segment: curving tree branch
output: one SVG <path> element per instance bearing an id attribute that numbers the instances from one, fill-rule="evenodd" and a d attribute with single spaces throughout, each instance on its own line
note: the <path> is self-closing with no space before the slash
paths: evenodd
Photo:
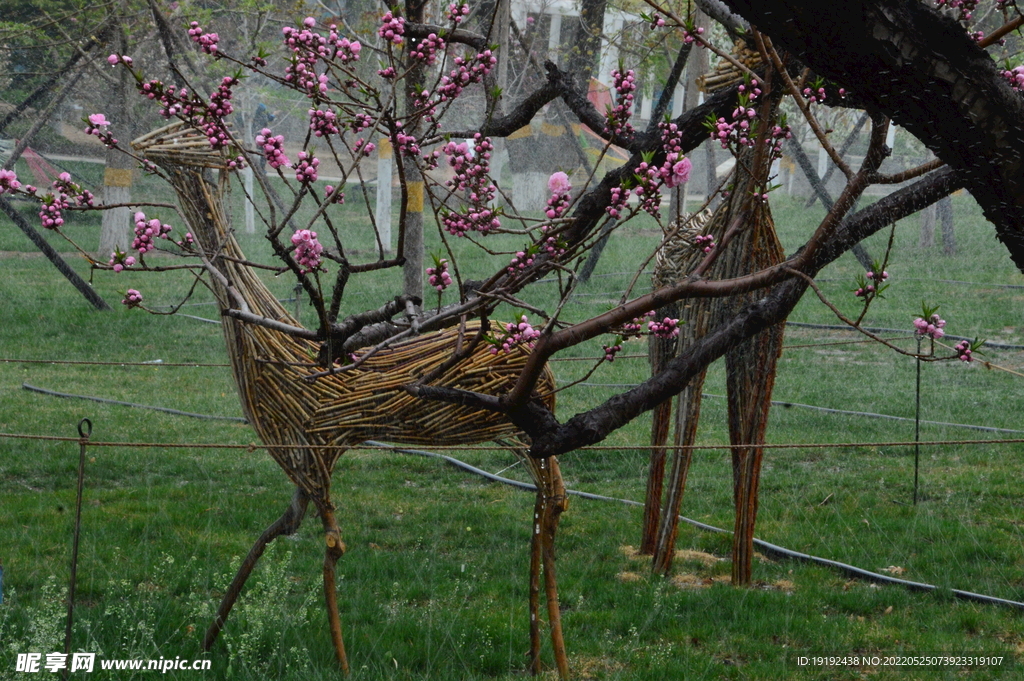
<path id="1" fill-rule="evenodd" d="M 448 27 L 430 24 L 407 22 L 405 26 L 405 33 L 407 37 L 418 39 L 426 38 L 432 33 L 442 37 L 448 42 L 464 44 L 479 50 L 485 50 L 488 46 L 487 36 L 463 29 L 452 30 Z"/>
<path id="2" fill-rule="evenodd" d="M 510 412 L 509 417 L 532 438 L 531 457 L 548 457 L 598 442 L 639 415 L 680 392 L 690 380 L 739 342 L 753 336 L 772 325 L 783 322 L 799 301 L 808 285 L 802 278 L 791 278 L 776 285 L 761 299 L 737 313 L 666 365 L 663 371 L 636 387 L 613 397 L 597 407 L 576 415 L 560 425 L 535 402 L 517 411 Z M 947 167 L 886 197 L 848 218 L 829 241 L 823 244 L 801 271 L 812 276 L 860 241 L 897 220 L 920 210 L 963 186 L 963 178 Z"/>

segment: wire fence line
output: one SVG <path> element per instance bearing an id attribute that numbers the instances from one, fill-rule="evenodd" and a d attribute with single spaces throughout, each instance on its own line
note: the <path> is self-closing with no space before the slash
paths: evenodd
<path id="1" fill-rule="evenodd" d="M 111 361 L 87 360 L 34 359 L 7 357 L 0 357 L 0 363 L 47 364 L 60 365 L 133 366 L 200 367 L 231 367 L 229 363 L 170 362 L 159 359 L 144 361 Z M 784 345 L 782 349 L 795 349 L 877 343 L 874 339 L 860 339 L 858 340 L 836 341 L 827 340 L 818 342 Z M 852 331 L 857 330 L 843 325 L 819 325 L 796 322 L 786 322 L 790 326 Z M 552 357 L 548 362 L 597 362 L 603 358 L 596 357 Z M 984 347 L 988 348 L 1013 350 L 1024 349 L 1024 345 L 1003 344 L 986 341 Z M 649 359 L 649 353 L 618 354 L 615 360 L 630 359 Z M 882 340 L 891 341 L 912 339 L 917 337 L 911 330 L 902 330 L 903 335 Z M 888 329 L 880 327 L 863 327 L 870 332 L 901 332 L 897 329 Z M 964 337 L 948 335 L 943 337 L 955 340 L 971 340 Z M 198 317 L 191 317 L 199 320 L 213 322 L 217 321 Z M 993 368 L 1007 370 L 1002 367 L 992 364 Z M 992 363 L 982 361 L 986 366 Z"/>
<path id="2" fill-rule="evenodd" d="M 975 441 L 954 440 L 884 443 L 811 443 L 708 445 L 664 445 L 665 450 L 688 449 L 731 449 L 757 447 L 766 449 L 785 448 L 855 447 L 874 446 L 901 446 L 918 445 L 994 443 L 1012 443 L 1018 441 L 1009 439 L 988 439 Z M 145 409 L 193 418 L 247 423 L 246 419 L 242 417 L 203 414 L 164 407 L 134 403 L 92 396 L 53 391 L 23 383 L 22 388 L 36 393 L 70 399 L 81 399 L 101 403 Z M 772 405 L 787 408 L 796 407 L 831 413 L 901 421 L 917 421 L 913 418 L 867 412 L 851 411 L 784 401 L 772 401 Z M 1024 430 L 925 420 L 919 420 L 922 424 L 969 429 L 987 432 L 1017 434 L 1024 434 Z M 600 445 L 588 445 L 582 449 L 649 449 L 650 445 L 627 445 L 622 446 Z M 635 384 L 582 383 L 593 387 L 629 387 Z M 489 450 L 494 448 L 488 447 L 458 446 L 451 449 L 475 449 Z M 701 393 L 704 398 L 723 398 L 720 394 Z M 265 448 L 285 447 L 276 445 L 260 445 Z M 341 447 L 348 450 L 354 447 Z"/>
<path id="3" fill-rule="evenodd" d="M 59 365 L 83 365 L 106 366 L 133 366 L 156 367 L 231 367 L 229 363 L 165 362 L 161 359 L 131 362 L 70 360 L 0 358 L 0 363 L 50 364 Z"/>
<path id="4" fill-rule="evenodd" d="M 845 325 L 840 325 L 818 324 L 799 322 L 793 322 L 787 321 L 785 325 L 800 328 L 808 328 L 826 330 L 835 330 L 858 331 L 858 329 Z M 888 327 L 860 327 L 860 329 L 874 333 L 890 333 L 913 334 L 914 330 L 892 328 Z M 993 342 L 986 341 L 984 347 L 997 349 L 1018 350 L 1024 350 L 1024 345 Z M 976 340 L 969 337 L 947 334 L 942 337 L 951 340 L 956 340 L 960 341 L 964 340 L 971 341 Z"/>
<path id="5" fill-rule="evenodd" d="M 664 445 L 657 448 L 667 450 L 726 450 L 751 448 L 772 449 L 799 449 L 852 448 L 961 445 L 1024 444 L 1024 438 L 1004 439 L 925 440 L 919 441 L 879 441 L 828 443 L 699 444 L 695 445 Z M 157 448 L 180 449 L 225 449 L 254 451 L 261 450 L 297 450 L 313 448 L 323 450 L 365 450 L 396 449 L 395 445 L 370 441 L 354 445 L 276 445 L 256 444 L 142 442 L 138 441 L 98 441 L 88 440 L 89 446 L 105 447 Z M 84 438 L 76 437 L 0 432 L 0 438 L 65 442 L 81 442 Z M 588 445 L 573 451 L 601 451 L 650 450 L 651 444 L 624 444 L 620 445 Z M 502 447 L 496 446 L 464 445 L 435 445 L 435 449 L 450 451 L 493 451 Z"/>
<path id="6" fill-rule="evenodd" d="M 860 327 L 856 329 L 843 324 L 810 324 L 806 322 L 786 322 L 784 326 L 806 329 L 824 329 L 834 331 L 868 331 L 875 334 L 913 334 L 913 329 L 894 329 L 890 327 Z M 1011 343 L 999 343 L 985 340 L 985 347 L 1001 350 L 1024 350 L 1024 346 Z M 211 324 L 220 324 L 220 320 L 209 320 L 204 316 L 197 316 L 193 314 L 185 314 L 179 313 L 175 316 L 183 316 L 196 321 Z M 966 336 L 955 336 L 947 333 L 943 338 L 959 341 L 973 341 L 976 339 Z"/>
<path id="7" fill-rule="evenodd" d="M 979 425 L 936 421 L 878 413 L 839 409 L 786 401 L 772 400 L 771 405 L 786 408 L 799 408 L 819 411 L 827 413 L 900 421 L 918 422 L 922 424 L 959 428 L 989 432 L 1001 432 L 1017 434 L 1024 434 L 1024 430 L 1003 428 Z M 577 385 L 592 387 L 628 388 L 635 388 L 640 384 L 606 383 L 584 382 Z M 725 396 L 707 393 L 702 393 L 702 397 L 709 398 L 722 398 Z"/>
<path id="8" fill-rule="evenodd" d="M 898 586 L 911 591 L 924 592 L 938 592 L 941 588 L 935 585 L 907 580 L 875 572 L 849 564 L 789 549 L 754 537 L 754 545 L 770 556 L 821 565 L 834 569 L 852 578 L 861 579 L 872 583 Z M 453 457 L 426 450 L 401 447 L 375 441 L 368 441 L 364 444 L 345 449 L 369 449 L 386 450 L 441 460 L 455 467 L 491 481 L 528 491 L 537 490 L 533 484 L 493 474 Z M 180 447 L 226 448 L 247 450 L 297 448 L 293 446 L 226 445 L 215 444 L 187 445 L 148 443 L 121 443 L 97 442 L 90 440 L 87 433 L 83 433 L 79 438 L 0 433 L 0 437 L 26 439 L 77 442 L 83 447 L 83 455 L 85 446 Z M 981 603 L 1024 610 L 1024 602 L 957 589 L 948 589 L 955 598 Z M 591 493 L 574 489 L 566 489 L 566 494 L 589 500 L 615 503 L 636 507 L 645 505 L 639 501 Z M 679 520 L 703 531 L 731 536 L 731 531 L 679 515 Z M 479 449 L 476 447 L 436 447 L 440 449 Z M 713 447 L 719 449 L 745 445 Z M 907 444 L 941 444 L 920 442 Z"/>

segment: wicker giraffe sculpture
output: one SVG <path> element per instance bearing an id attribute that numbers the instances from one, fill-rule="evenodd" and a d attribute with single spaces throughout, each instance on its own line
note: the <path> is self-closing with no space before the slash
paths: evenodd
<path id="1" fill-rule="evenodd" d="M 244 584 L 267 545 L 277 537 L 297 530 L 311 500 L 322 522 L 326 541 L 323 582 L 331 636 L 339 665 L 348 672 L 337 601 L 335 565 L 345 550 L 331 497 L 332 469 L 345 448 L 376 438 L 403 444 L 450 446 L 500 440 L 526 461 L 537 488 L 530 566 L 530 631 L 532 672 L 540 672 L 540 582 L 543 575 L 551 639 L 560 677 L 568 674 L 557 599 L 554 536 L 567 499 L 556 459 L 536 460 L 526 456 L 521 433 L 500 414 L 457 405 L 427 402 L 414 397 L 403 388 L 428 374 L 452 357 L 463 337 L 476 331 L 480 325 L 425 334 L 376 353 L 354 370 L 309 379 L 319 369 L 309 360 L 317 354 L 318 345 L 273 329 L 223 316 L 223 332 L 244 414 L 265 445 L 286 446 L 268 450 L 297 488 L 286 512 L 263 532 L 242 563 L 203 642 L 206 650 L 212 646 Z M 186 140 L 204 138 L 180 122 L 138 138 L 132 147 L 167 172 L 199 248 L 203 251 L 222 313 L 241 304 L 255 315 L 295 326 L 299 325 L 244 262 L 242 251 L 227 226 L 222 200 L 228 177 L 224 155 Z M 528 355 L 520 350 L 492 355 L 482 343 L 475 351 L 430 383 L 434 385 L 495 394 L 511 388 Z M 539 387 L 549 408 L 554 408 L 554 379 L 548 368 Z"/>
<path id="2" fill-rule="evenodd" d="M 708 273 L 710 279 L 734 278 L 777 264 L 784 259 L 768 204 L 752 198 L 755 183 L 749 172 L 736 170 L 729 197 L 713 214 L 708 210 L 673 225 L 657 256 L 653 284 L 656 289 L 684 280 L 706 256 L 694 239 L 708 233 L 721 245 L 730 225 L 739 225 Z M 681 504 L 698 424 L 705 371 L 700 373 L 676 398 L 675 433 L 672 466 L 667 485 L 663 485 L 667 440 L 670 426 L 671 402 L 656 407 L 652 427 L 652 449 L 641 551 L 653 555 L 653 571 L 666 574 L 671 570 Z M 781 354 L 783 327 L 776 324 L 726 353 L 729 433 L 732 445 L 763 443 L 778 358 Z M 733 546 L 732 580 L 734 584 L 750 584 L 759 479 L 763 449 L 756 446 L 732 449 L 734 496 L 736 511 Z M 704 298 L 685 300 L 657 314 L 684 320 L 678 339 L 664 340 L 652 337 L 649 352 L 652 371 L 658 373 L 671 358 L 756 298 L 757 292 L 728 298 Z M 741 154 L 736 169 L 753 167 L 757 154 L 748 150 Z M 662 504 L 663 487 L 668 489 Z"/>

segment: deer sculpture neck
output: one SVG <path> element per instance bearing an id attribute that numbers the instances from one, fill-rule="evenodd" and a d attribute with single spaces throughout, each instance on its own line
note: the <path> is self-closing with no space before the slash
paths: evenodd
<path id="1" fill-rule="evenodd" d="M 244 260 L 244 254 L 234 235 L 227 227 L 228 221 L 223 208 L 223 200 L 226 178 L 223 170 L 215 183 L 209 171 L 204 172 L 200 169 L 180 166 L 170 170 L 173 174 L 173 184 L 197 242 L 207 256 L 245 302 L 253 313 L 268 318 L 295 324 L 292 317 L 250 268 L 236 261 Z M 231 306 L 231 296 L 221 280 L 214 280 L 212 283 L 223 310 Z"/>

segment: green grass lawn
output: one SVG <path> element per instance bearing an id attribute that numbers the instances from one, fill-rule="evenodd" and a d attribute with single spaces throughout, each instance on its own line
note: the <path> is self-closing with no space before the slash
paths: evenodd
<path id="1" fill-rule="evenodd" d="M 991 439 L 987 444 L 922 447 L 920 502 L 912 507 L 913 448 L 845 444 L 912 440 L 914 423 L 826 413 L 794 407 L 773 409 L 767 437 L 769 443 L 834 444 L 767 451 L 757 535 L 777 545 L 875 570 L 898 568 L 903 578 L 939 585 L 939 593 L 925 594 L 854 581 L 823 567 L 764 558 L 754 566 L 756 587 L 737 590 L 721 579 L 729 574 L 729 538 L 682 526 L 674 579 L 655 578 L 629 548 L 639 543 L 639 508 L 575 498 L 558 531 L 559 585 L 571 666 L 580 679 L 886 679 L 1021 678 L 1019 669 L 824 669 L 796 666 L 797 655 L 991 653 L 1013 657 L 1024 650 L 1024 626 L 1018 611 L 955 600 L 951 587 L 1024 601 L 1022 446 L 998 441 L 1023 435 L 924 425 L 923 440 Z M 140 443 L 88 449 L 74 647 L 107 658 L 199 658 L 202 635 L 241 555 L 288 503 L 291 485 L 261 450 L 142 447 L 141 443 L 251 443 L 257 438 L 247 425 L 38 395 L 21 384 L 214 415 L 239 416 L 238 400 L 227 367 L 57 365 L 4 362 L 0 364 L 0 432 L 74 437 L 79 419 L 90 417 L 95 441 Z M 339 598 L 354 679 L 508 679 L 524 677 L 528 644 L 526 576 L 532 495 L 486 482 L 429 458 L 359 449 L 339 460 L 332 492 L 349 551 L 339 564 Z M 0 229 L 0 267 L 0 355 L 4 359 L 224 363 L 227 359 L 219 327 L 184 317 L 151 316 L 117 305 L 125 288 L 139 288 L 151 305 L 174 303 L 188 285 L 184 276 L 97 273 L 94 286 L 117 310 L 95 313 L 8 222 Z M 4 570 L 4 601 L 0 608 L 0 678 L 25 678 L 13 671 L 16 652 L 62 650 L 64 594 L 68 573 L 78 451 L 76 443 L 0 438 L 0 561 Z M 958 255 L 917 248 L 917 216 L 898 224 L 889 267 L 892 286 L 866 317 L 869 325 L 909 329 L 923 302 L 940 305 L 949 333 L 1022 345 L 1021 305 L 1024 283 L 970 197 L 956 197 Z M 320 589 L 321 535 L 312 516 L 296 535 L 271 546 L 230 619 L 203 679 L 336 679 Z M 790 327 L 776 383 L 775 400 L 913 418 L 915 362 L 873 344 L 834 344 L 860 339 L 848 332 Z M 1017 350 L 988 350 L 978 357 L 1017 373 L 954 362 L 923 366 L 922 418 L 1024 431 L 1024 354 Z M 649 416 L 611 435 L 604 447 L 562 457 L 567 483 L 573 488 L 633 500 L 644 497 Z M 637 221 L 615 234 L 593 279 L 566 308 L 568 319 L 583 319 L 611 307 L 657 240 L 652 223 Z M 702 450 L 694 457 L 683 515 L 720 527 L 732 527 L 730 462 L 726 451 Z M 650 374 L 646 360 L 622 358 L 559 396 L 559 419 L 591 407 Z M 780 196 L 774 205 L 780 236 L 790 253 L 805 239 L 822 213 Z M 851 291 L 860 266 L 848 254 L 820 274 L 821 288 L 849 315 L 859 312 Z M 396 272 L 352 278 L 345 310 L 374 306 L 399 291 Z M 727 442 L 725 399 L 707 397 L 698 442 L 710 445 Z M 454 455 L 494 473 L 514 463 L 502 450 L 467 449 Z M 354 211 L 339 218 L 365 260 L 373 260 L 372 243 Z M 831 312 L 808 295 L 790 320 L 835 325 Z M 587 362 L 559 362 L 553 365 L 560 385 L 585 376 Z M 510 256 L 470 258 L 464 277 L 480 277 Z M 525 298 L 537 307 L 553 308 L 555 285 L 539 284 Z M 724 396 L 724 372 L 718 364 L 710 370 L 704 392 Z M 269 260 L 263 239 L 241 234 L 244 249 L 256 259 Z M 76 217 L 82 245 L 96 244 L 96 221 Z M 566 353 L 570 357 L 597 357 L 600 340 Z M 879 258 L 889 235 L 880 233 L 865 244 Z M 281 297 L 292 295 L 288 280 L 266 278 Z M 499 250 L 515 250 L 523 237 L 501 237 Z M 185 313 L 214 318 L 214 307 L 183 308 Z M 633 342 L 622 354 L 642 354 L 646 346 Z M 61 246 L 84 277 L 85 263 Z M 517 466 L 502 475 L 524 478 Z"/>

